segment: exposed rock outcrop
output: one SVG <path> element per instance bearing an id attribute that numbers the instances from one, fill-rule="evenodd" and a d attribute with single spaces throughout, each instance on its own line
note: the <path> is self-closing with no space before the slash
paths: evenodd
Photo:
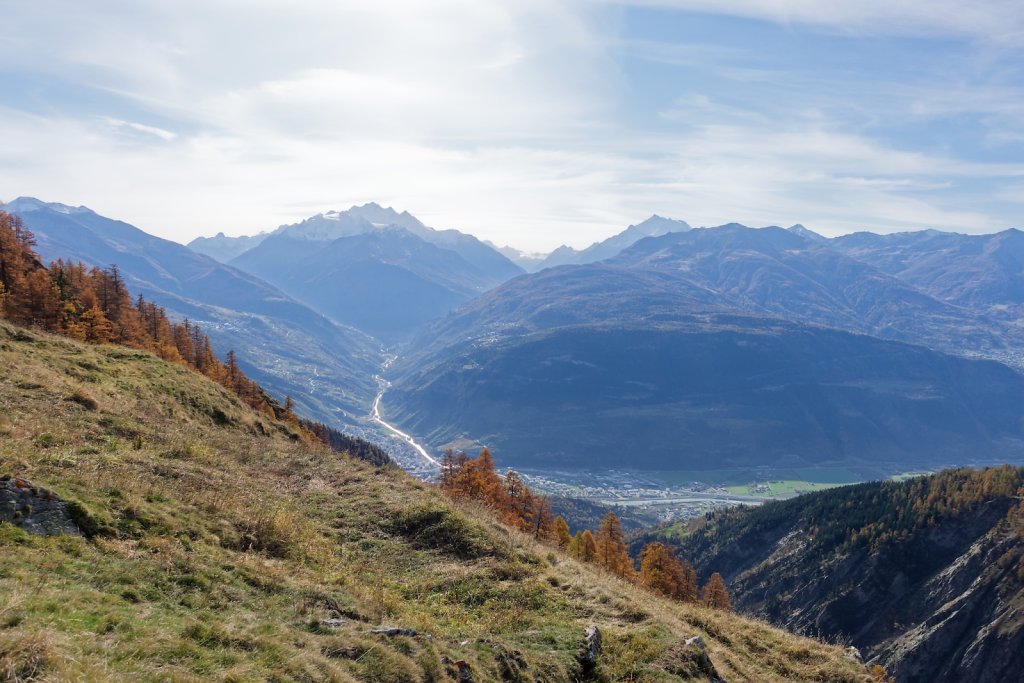
<path id="1" fill-rule="evenodd" d="M 36 486 L 25 479 L 4 475 L 0 480 L 0 522 L 11 523 L 29 533 L 42 536 L 67 534 L 74 535 L 81 535 L 81 531 L 73 519 L 68 505 L 50 490 Z"/>
<path id="2" fill-rule="evenodd" d="M 598 659 L 601 653 L 602 645 L 602 637 L 599 628 L 595 625 L 591 625 L 586 630 L 586 634 L 581 653 L 578 658 L 584 675 L 588 675 L 592 673 L 596 667 Z"/>

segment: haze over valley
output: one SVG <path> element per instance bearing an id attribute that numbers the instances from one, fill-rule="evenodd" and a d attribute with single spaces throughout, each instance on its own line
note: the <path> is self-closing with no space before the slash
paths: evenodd
<path id="1" fill-rule="evenodd" d="M 34 0 L 0 6 L 0 683 L 59 681 L 252 681 L 344 683 L 1024 683 L 1024 3 L 1001 0 L 596 0 L 216 0 L 161 2 Z"/>
<path id="2" fill-rule="evenodd" d="M 742 500 L 735 488 L 779 481 L 805 482 L 775 495 L 914 471 L 1024 459 L 1024 431 L 1018 409 L 1024 394 L 1024 329 L 1012 312 L 1024 305 L 1024 240 L 1016 229 L 984 236 L 929 231 L 888 235 L 861 233 L 827 239 L 802 226 L 753 228 L 733 224 L 698 229 L 681 220 L 653 216 L 579 252 L 561 249 L 527 270 L 466 232 L 430 229 L 411 214 L 373 203 L 319 214 L 251 237 L 196 239 L 189 249 L 84 209 L 20 198 L 5 205 L 36 233 L 41 255 L 107 267 L 115 263 L 139 293 L 206 327 L 219 346 L 236 349 L 246 369 L 278 395 L 291 396 L 306 414 L 390 448 L 409 470 L 430 477 L 445 450 L 490 447 L 500 466 L 518 468 L 554 493 L 607 480 L 602 471 L 623 473 L 587 496 L 596 500 L 644 500 L 624 490 L 685 485 L 684 494 L 712 486 L 722 503 Z M 708 506 L 653 506 L 667 516 L 696 514 Z"/>

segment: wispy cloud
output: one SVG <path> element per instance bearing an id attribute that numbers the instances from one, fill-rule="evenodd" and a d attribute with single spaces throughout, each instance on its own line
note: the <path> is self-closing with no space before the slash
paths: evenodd
<path id="1" fill-rule="evenodd" d="M 1019 132 L 1024 100 L 1015 88 L 1014 62 L 977 47 L 955 68 L 928 61 L 930 71 L 835 72 L 786 54 L 716 33 L 685 40 L 640 25 L 632 15 L 638 4 L 556 0 L 381 0 L 372 3 L 331 0 L 181 0 L 175 3 L 41 1 L 5 4 L 0 11 L 0 87 L 0 130 L 0 191 L 4 198 L 23 193 L 91 207 L 178 240 L 213 231 L 254 232 L 325 210 L 372 199 L 409 209 L 434 226 L 469 229 L 495 241 L 535 249 L 587 244 L 655 212 L 709 225 L 734 220 L 756 224 L 802 222 L 827 231 L 924 227 L 991 230 L 1013 223 L 1020 206 L 1005 195 L 1021 178 L 1021 162 L 1005 149 Z M 720 12 L 793 26 L 770 38 L 802 42 L 802 26 L 831 31 L 940 33 L 974 39 L 990 29 L 1009 37 L 1023 12 L 1007 4 L 1002 22 L 993 21 L 995 3 L 938 2 L 962 12 L 967 29 L 930 18 L 923 3 L 837 3 L 664 1 L 659 12 Z M 947 131 L 918 132 L 967 119 L 984 152 L 942 144 Z"/>
<path id="2" fill-rule="evenodd" d="M 1011 45 L 1024 46 L 1024 6 L 1014 0 L 863 0 L 852 2 L 840 0 L 609 0 L 612 4 L 662 7 L 671 9 L 746 17 L 790 25 L 803 24 L 868 35 L 887 35 L 898 34 L 921 35 L 933 34 L 966 35 Z"/>
<path id="3" fill-rule="evenodd" d="M 102 121 L 115 129 L 152 136 L 164 141 L 171 141 L 178 137 L 176 133 L 154 126 L 119 119 L 111 117 L 102 117 Z"/>

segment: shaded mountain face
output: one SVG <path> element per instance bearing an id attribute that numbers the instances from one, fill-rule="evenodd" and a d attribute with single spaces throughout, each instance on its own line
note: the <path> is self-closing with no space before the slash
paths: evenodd
<path id="1" fill-rule="evenodd" d="M 939 464 L 971 456 L 1020 457 L 1024 429 L 1013 405 L 1024 399 L 1022 376 L 1005 366 L 948 356 L 933 349 L 973 351 L 1016 344 L 1012 328 L 937 300 L 881 272 L 791 231 L 726 226 L 643 239 L 615 258 L 596 264 L 554 268 L 514 279 L 424 329 L 395 368 L 394 385 L 385 399 L 385 411 L 411 432 L 438 447 L 464 436 L 493 446 L 498 457 L 522 465 L 613 466 L 676 469 L 815 464 L 832 461 Z M 863 333 L 932 345 L 933 350 L 869 337 Z"/>
<path id="2" fill-rule="evenodd" d="M 388 415 L 409 431 L 437 447 L 465 436 L 490 445 L 501 462 L 531 468 L 614 468 L 688 470 L 755 467 L 768 464 L 794 468 L 846 461 L 904 468 L 955 461 L 965 456 L 1024 458 L 1019 406 L 1024 398 L 1024 376 L 996 362 L 966 360 L 917 347 L 847 333 L 755 318 L 707 316 L 689 322 L 638 327 L 615 323 L 563 327 L 530 334 L 489 337 L 448 349 L 406 366 L 385 398 Z"/>
<path id="3" fill-rule="evenodd" d="M 82 207 L 74 208 L 22 198 L 4 206 L 7 211 L 20 215 L 28 228 L 36 234 L 38 251 L 46 260 L 67 259 L 101 267 L 118 265 L 131 291 L 166 308 L 171 315 L 199 322 L 221 352 L 234 348 L 245 372 L 277 396 L 292 395 L 303 414 L 330 424 L 351 424 L 366 414 L 376 390 L 371 376 L 379 361 L 379 350 L 373 341 L 361 332 L 337 325 L 261 279 L 197 253 L 177 243 L 152 236 L 126 223 L 106 218 Z"/>
<path id="4" fill-rule="evenodd" d="M 897 277 L 940 300 L 977 311 L 1014 320 L 1019 318 L 1024 305 L 1024 231 L 1012 229 L 987 235 L 964 235 L 931 230 L 888 235 L 858 233 L 837 238 L 828 242 L 834 249 Z"/>
<path id="5" fill-rule="evenodd" d="M 279 229 L 257 247 L 232 260 L 231 264 L 257 275 L 338 322 L 352 326 L 389 343 L 404 340 L 430 319 L 447 313 L 476 296 L 522 273 L 522 269 L 493 249 L 457 230 L 434 230 L 408 214 L 371 204 L 339 213 L 322 214 Z"/>
<path id="6" fill-rule="evenodd" d="M 457 230 L 433 230 L 410 214 L 372 203 L 345 211 L 322 213 L 296 224 L 280 228 L 253 248 L 231 260 L 231 264 L 267 280 L 327 316 L 391 343 L 403 340 L 426 321 L 446 313 L 479 294 L 524 271 L 490 246 Z"/>
<path id="7" fill-rule="evenodd" d="M 1024 470 L 1004 466 L 983 471 L 957 470 L 903 482 L 877 482 L 803 495 L 788 501 L 720 512 L 685 527 L 650 533 L 636 540 L 636 547 L 655 539 L 670 543 L 704 575 L 717 570 L 725 576 L 735 607 L 799 633 L 852 642 L 867 658 L 880 661 L 901 683 L 1001 682 L 1019 679 L 1024 666 L 1024 510 L 1019 499 Z"/>
<path id="8" fill-rule="evenodd" d="M 335 320 L 358 328 L 381 339 L 392 341 L 400 339 L 430 319 L 443 315 L 498 282 L 492 274 L 462 258 L 458 253 L 429 243 L 401 228 L 388 228 L 327 241 L 294 238 L 287 233 L 274 235 L 252 250 L 234 260 L 232 264 L 277 284 L 285 291 Z"/>
<path id="9" fill-rule="evenodd" d="M 189 248 L 198 253 L 207 255 L 222 263 L 227 263 L 232 259 L 250 249 L 254 248 L 266 238 L 268 233 L 262 233 L 253 236 L 229 237 L 222 232 L 212 237 L 198 237 L 187 244 Z"/>
<path id="10" fill-rule="evenodd" d="M 613 257 L 643 238 L 691 230 L 690 226 L 684 221 L 665 218 L 657 215 L 653 215 L 639 224 L 629 226 L 622 232 L 603 241 L 595 243 L 580 252 L 568 246 L 559 247 L 538 265 L 538 269 L 548 268 L 562 265 L 595 263 Z"/>

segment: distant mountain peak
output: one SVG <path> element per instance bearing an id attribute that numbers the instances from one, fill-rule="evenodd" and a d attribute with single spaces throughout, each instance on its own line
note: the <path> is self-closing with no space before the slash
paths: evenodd
<path id="1" fill-rule="evenodd" d="M 639 223 L 634 225 L 630 225 L 627 230 L 639 231 L 649 236 L 664 234 L 671 232 L 682 232 L 692 229 L 690 225 L 682 220 L 667 218 L 653 213 L 650 217 Z"/>
<path id="2" fill-rule="evenodd" d="M 826 241 L 827 238 L 809 229 L 803 225 L 798 223 L 787 228 L 788 231 L 806 238 L 812 241 Z"/>
<path id="3" fill-rule="evenodd" d="M 415 231 L 419 230 L 428 229 L 422 222 L 406 210 L 399 212 L 392 207 L 385 207 L 375 202 L 369 202 L 362 205 L 354 205 L 346 211 L 340 212 L 332 212 L 341 217 L 365 221 L 374 227 L 382 227 L 394 225 Z"/>
<path id="4" fill-rule="evenodd" d="M 86 213 L 93 213 L 90 209 L 84 206 L 73 207 L 66 204 L 45 202 L 36 198 L 22 196 L 4 205 L 6 210 L 13 212 L 24 213 L 43 210 L 47 210 L 67 215 Z"/>
<path id="5" fill-rule="evenodd" d="M 600 242 L 595 242 L 585 249 L 579 251 L 564 245 L 551 252 L 541 264 L 541 268 L 552 267 L 560 265 L 593 263 L 614 257 L 640 240 L 647 237 L 657 237 L 665 234 L 690 231 L 692 227 L 684 221 L 666 218 L 653 213 L 650 217 L 639 223 L 630 225 L 621 232 Z"/>

